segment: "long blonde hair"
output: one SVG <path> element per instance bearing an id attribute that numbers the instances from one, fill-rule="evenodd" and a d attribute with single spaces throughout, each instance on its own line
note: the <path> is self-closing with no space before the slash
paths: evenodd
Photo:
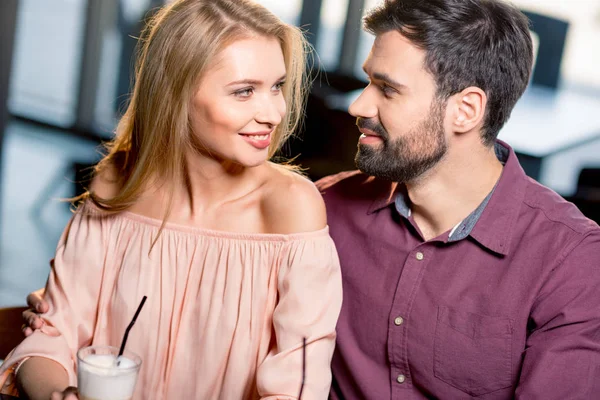
<path id="1" fill-rule="evenodd" d="M 283 91 L 288 111 L 274 133 L 268 155 L 272 158 L 302 121 L 308 86 L 306 67 L 309 48 L 301 30 L 283 22 L 264 7 L 249 0 L 178 0 L 162 8 L 153 16 L 143 32 L 139 44 L 133 93 L 127 109 L 117 127 L 115 139 L 107 144 L 107 154 L 95 168 L 96 175 L 108 169 L 116 171 L 121 190 L 112 198 L 102 198 L 89 191 L 82 197 L 88 198 L 98 207 L 106 211 L 122 211 L 133 205 L 147 186 L 157 180 L 168 183 L 179 182 L 183 171 L 185 149 L 190 145 L 189 105 L 198 83 L 209 64 L 219 52 L 234 41 L 254 35 L 277 38 L 281 44 L 287 75 Z"/>

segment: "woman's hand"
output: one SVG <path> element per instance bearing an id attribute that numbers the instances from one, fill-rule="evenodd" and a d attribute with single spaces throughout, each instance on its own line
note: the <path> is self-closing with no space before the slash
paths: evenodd
<path id="1" fill-rule="evenodd" d="M 77 388 L 73 387 L 69 387 L 62 392 L 53 392 L 51 396 L 50 400 L 75 400 L 79 399 Z"/>
<path id="2" fill-rule="evenodd" d="M 31 335 L 35 329 L 39 329 L 43 327 L 44 323 L 43 319 L 38 314 L 47 312 L 49 307 L 46 301 L 42 300 L 46 290 L 43 288 L 29 294 L 27 297 L 27 304 L 31 308 L 23 312 L 22 316 L 24 323 L 22 329 L 25 336 Z"/>

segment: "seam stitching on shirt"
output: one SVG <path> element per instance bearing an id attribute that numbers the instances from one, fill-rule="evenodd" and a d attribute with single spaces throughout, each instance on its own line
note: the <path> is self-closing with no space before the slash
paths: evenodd
<path id="1" fill-rule="evenodd" d="M 527 206 L 532 209 L 538 210 L 543 213 L 547 220 L 556 223 L 560 224 L 564 226 L 574 232 L 581 235 L 585 235 L 597 229 L 600 229 L 599 227 L 592 227 L 591 229 L 583 230 L 577 230 L 572 226 L 560 220 L 553 218 L 549 216 L 545 209 L 535 204 L 532 204 L 526 200 L 523 200 L 523 203 Z"/>
<path id="2" fill-rule="evenodd" d="M 552 268 L 547 277 L 540 287 L 540 290 L 538 290 L 538 295 L 543 288 L 551 278 L 554 272 L 564 263 L 567 258 L 577 247 L 581 245 L 584 240 L 594 232 L 590 232 L 582 236 L 578 241 L 573 241 L 574 245 L 570 249 L 566 249 L 563 253 L 558 259 L 559 260 L 556 264 L 554 268 Z M 531 308 L 534 309 L 541 299 L 537 296 Z"/>

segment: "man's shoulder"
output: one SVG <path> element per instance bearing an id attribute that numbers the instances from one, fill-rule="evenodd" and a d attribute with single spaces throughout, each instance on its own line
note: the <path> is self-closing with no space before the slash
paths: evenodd
<path id="1" fill-rule="evenodd" d="M 572 231 L 576 235 L 586 235 L 590 233 L 596 233 L 600 232 L 600 228 L 597 223 L 588 218 L 572 203 L 568 201 L 551 189 L 539 183 L 532 179 L 527 179 L 529 180 L 524 201 L 525 206 L 532 212 L 538 213 L 540 217 L 544 219 L 556 229 Z"/>
<path id="2" fill-rule="evenodd" d="M 352 171 L 346 171 L 324 177 L 316 181 L 315 184 L 319 191 L 323 193 L 327 190 L 337 185 L 338 187 L 354 183 L 358 180 L 366 178 L 367 176 L 358 170 L 354 170 Z"/>
<path id="3" fill-rule="evenodd" d="M 365 201 L 370 203 L 389 192 L 394 183 L 367 175 L 357 170 L 343 172 L 325 177 L 317 181 L 315 184 L 325 199 L 326 203 L 335 199 L 363 202 Z"/>

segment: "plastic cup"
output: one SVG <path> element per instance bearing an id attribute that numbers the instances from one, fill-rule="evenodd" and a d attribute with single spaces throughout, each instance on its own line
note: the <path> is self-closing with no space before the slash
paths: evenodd
<path id="1" fill-rule="evenodd" d="M 123 355 L 117 359 L 119 352 L 119 348 L 111 346 L 89 346 L 80 349 L 77 353 L 78 365 L 78 388 L 80 400 L 132 400 L 142 359 L 131 351 L 124 351 Z"/>

